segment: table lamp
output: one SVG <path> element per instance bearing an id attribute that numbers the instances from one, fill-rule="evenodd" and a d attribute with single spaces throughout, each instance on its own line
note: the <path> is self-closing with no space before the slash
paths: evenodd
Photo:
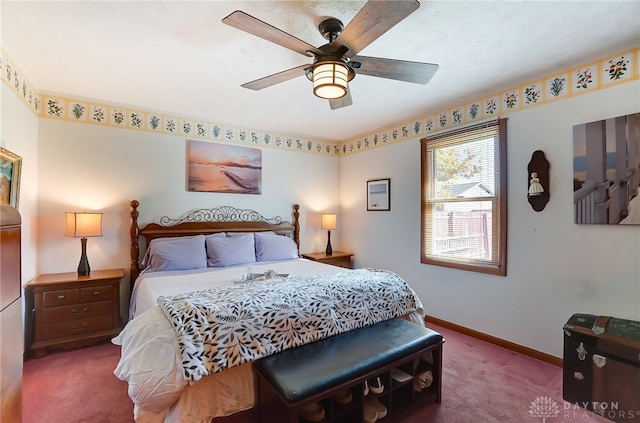
<path id="1" fill-rule="evenodd" d="M 81 238 L 81 248 L 82 252 L 77 272 L 79 276 L 86 276 L 90 275 L 90 268 L 86 253 L 87 237 L 98 237 L 102 236 L 102 213 L 72 212 L 65 212 L 66 218 L 66 227 L 65 236 L 72 237 Z"/>
<path id="2" fill-rule="evenodd" d="M 328 238 L 327 242 L 326 251 L 325 251 L 327 255 L 332 255 L 332 249 L 330 239 L 331 230 L 335 230 L 337 227 L 337 221 L 336 214 L 324 213 L 321 216 L 321 229 L 324 229 L 328 231 Z"/>

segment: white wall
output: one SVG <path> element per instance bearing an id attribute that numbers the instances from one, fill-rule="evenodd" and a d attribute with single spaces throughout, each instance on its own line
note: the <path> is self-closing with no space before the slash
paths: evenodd
<path id="1" fill-rule="evenodd" d="M 37 197 L 38 191 L 37 180 L 38 158 L 37 151 L 38 121 L 36 117 L 18 97 L 4 84 L 0 84 L 0 146 L 22 157 L 22 166 L 20 190 L 18 209 L 21 215 L 22 223 L 21 229 L 22 237 L 21 241 L 22 257 L 22 280 L 24 284 L 36 276 L 37 258 L 37 234 L 35 222 L 37 218 Z"/>
<path id="2" fill-rule="evenodd" d="M 640 112 L 640 82 L 636 81 L 608 89 L 517 112 L 508 116 L 508 265 L 506 278 L 420 264 L 420 151 L 418 138 L 340 158 L 340 179 L 342 232 L 339 239 L 346 250 L 354 252 L 356 265 L 391 269 L 405 278 L 421 297 L 427 314 L 556 356 L 562 356 L 562 326 L 573 313 L 588 313 L 640 320 L 640 226 L 617 225 L 577 225 L 573 223 L 572 158 L 573 154 L 572 125 Z M 542 212 L 533 211 L 526 198 L 528 183 L 527 166 L 534 150 L 543 150 L 550 163 L 550 201 Z M 366 212 L 366 180 L 391 177 L 391 212 Z"/>
<path id="3" fill-rule="evenodd" d="M 336 211 L 338 207 L 339 167 L 338 158 L 269 148 L 263 148 L 263 183 L 261 195 L 251 195 L 187 192 L 185 186 L 187 142 L 184 137 L 156 134 L 137 131 L 60 121 L 44 118 L 39 120 L 40 135 L 38 149 L 40 164 L 38 175 L 39 190 L 38 201 L 38 260 L 40 273 L 76 271 L 80 255 L 80 240 L 64 237 L 64 211 L 103 211 L 103 237 L 88 239 L 87 254 L 92 269 L 120 267 L 129 270 L 129 250 L 130 201 L 136 198 L 140 203 L 139 226 L 165 215 L 177 217 L 192 209 L 228 205 L 256 210 L 266 217 L 281 216 L 290 221 L 294 202 L 301 205 L 301 252 L 324 250 L 327 234 L 319 229 L 319 213 L 326 211 Z M 126 296 L 128 284 L 125 280 L 122 291 L 123 303 L 129 300 Z"/>

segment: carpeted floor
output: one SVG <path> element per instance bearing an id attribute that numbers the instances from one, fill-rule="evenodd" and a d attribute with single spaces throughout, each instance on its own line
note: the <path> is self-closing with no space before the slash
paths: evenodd
<path id="1" fill-rule="evenodd" d="M 562 400 L 562 373 L 560 368 L 510 351 L 445 328 L 429 325 L 445 336 L 443 368 L 443 400 L 440 405 L 430 404 L 417 409 L 396 423 L 486 423 L 501 422 L 528 423 L 545 422 L 543 417 L 530 412 L 540 401 L 545 400 L 557 406 L 552 413 L 546 413 L 546 422 L 560 423 L 605 423 L 610 421 L 581 409 L 575 409 Z M 106 343 L 97 346 L 70 351 L 54 352 L 43 358 L 28 360 L 24 366 L 23 397 L 23 423 L 133 423 L 133 405 L 127 394 L 127 385 L 112 374 L 119 358 L 119 347 Z"/>
<path id="2" fill-rule="evenodd" d="M 40 359 L 31 359 L 24 363 L 23 378 L 23 423 L 133 423 L 133 404 L 127 394 L 127 383 L 116 378 L 113 373 L 120 356 L 120 347 L 109 343 L 105 343 L 91 347 L 68 351 L 55 351 Z"/>
<path id="3" fill-rule="evenodd" d="M 576 410 L 562 400 L 562 368 L 511 351 L 460 333 L 434 325 L 428 325 L 445 336 L 443 367 L 443 401 L 438 407 L 423 407 L 410 415 L 401 423 L 479 423 L 502 422 L 527 423 L 543 422 L 543 418 L 530 414 L 533 404 L 545 398 L 549 398 L 557 404 L 558 413 L 548 413 L 546 422 L 565 423 L 611 422 L 583 409 Z"/>

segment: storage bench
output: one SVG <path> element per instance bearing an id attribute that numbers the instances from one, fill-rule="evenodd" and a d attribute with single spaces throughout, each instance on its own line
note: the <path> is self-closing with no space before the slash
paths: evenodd
<path id="1" fill-rule="evenodd" d="M 380 377 L 385 389 L 381 394 L 373 394 L 387 408 L 388 416 L 384 422 L 390 421 L 401 412 L 409 410 L 412 405 L 432 400 L 439 404 L 441 400 L 442 347 L 444 341 L 442 335 L 420 325 L 398 318 L 385 321 L 281 352 L 253 362 L 256 378 L 256 405 L 259 423 L 291 423 L 306 422 L 300 416 L 300 411 L 309 404 L 318 403 L 323 407 L 325 416 L 323 422 L 348 423 L 363 421 L 364 387 L 366 381 Z M 414 380 L 430 371 L 433 380 L 427 388 L 419 390 L 414 389 Z M 346 390 L 350 391 L 352 400 L 344 406 L 334 399 L 337 393 Z"/>

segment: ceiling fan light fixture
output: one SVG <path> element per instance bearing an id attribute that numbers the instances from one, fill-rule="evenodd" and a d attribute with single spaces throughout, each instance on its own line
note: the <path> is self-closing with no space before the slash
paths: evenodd
<path id="1" fill-rule="evenodd" d="M 348 66 L 341 62 L 333 61 L 331 62 L 321 62 L 316 64 L 313 68 L 312 72 L 313 90 L 315 95 L 324 99 L 335 99 L 343 97 L 347 94 L 348 81 L 353 78 L 350 78 L 350 70 Z"/>

